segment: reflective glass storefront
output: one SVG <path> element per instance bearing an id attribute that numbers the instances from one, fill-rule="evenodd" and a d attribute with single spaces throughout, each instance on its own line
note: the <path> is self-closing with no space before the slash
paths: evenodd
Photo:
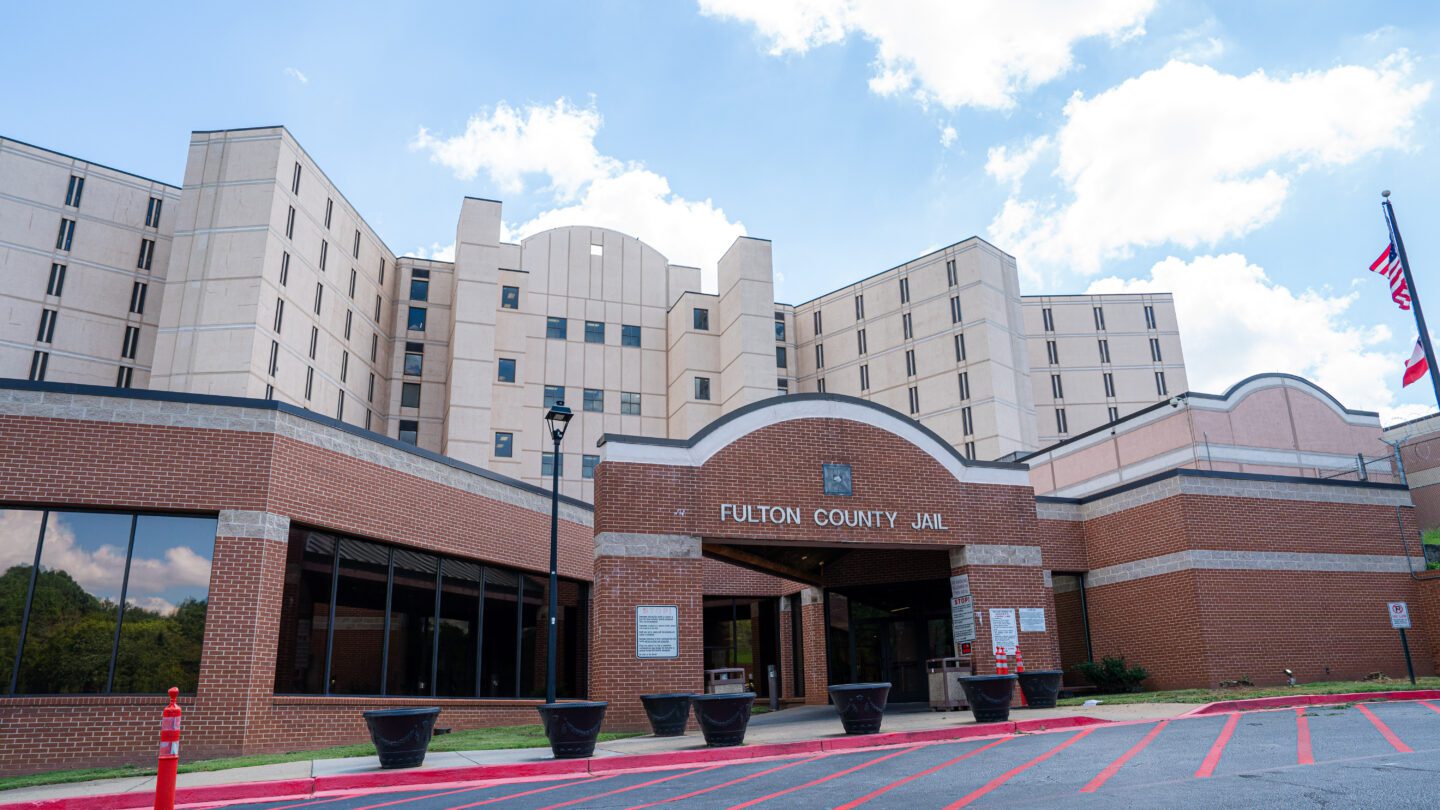
<path id="1" fill-rule="evenodd" d="M 0 674 L 0 692 L 19 695 L 44 694 L 162 693 L 172 686 L 193 694 L 198 681 L 216 526 L 216 518 L 111 512 L 0 508 Z"/>
<path id="2" fill-rule="evenodd" d="M 548 578 L 458 558 L 441 556 L 297 527 L 291 531 L 285 578 L 275 688 L 277 694 L 390 695 L 502 698 L 544 697 Z M 578 581 L 559 581 L 557 692 L 562 698 L 585 695 L 586 585 Z"/>

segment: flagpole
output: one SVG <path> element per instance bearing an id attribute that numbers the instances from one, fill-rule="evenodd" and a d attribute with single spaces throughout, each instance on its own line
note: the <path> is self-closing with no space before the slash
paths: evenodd
<path id="1" fill-rule="evenodd" d="M 1382 194 L 1382 207 L 1392 239 L 1398 252 L 1404 279 L 1415 318 L 1430 377 L 1436 398 L 1437 407 L 1440 407 L 1440 370 L 1437 366 L 1435 353 L 1425 321 L 1418 294 L 1412 275 L 1403 241 L 1401 237 L 1392 204 L 1389 199 L 1391 193 L 1386 189 Z"/>

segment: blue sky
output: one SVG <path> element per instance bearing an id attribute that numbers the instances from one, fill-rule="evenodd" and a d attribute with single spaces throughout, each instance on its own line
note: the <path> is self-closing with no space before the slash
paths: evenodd
<path id="1" fill-rule="evenodd" d="M 247 3 L 244 7 L 195 4 L 20 6 L 7 11 L 7 48 L 0 52 L 0 133 L 170 182 L 180 182 L 190 130 L 286 124 L 395 251 L 444 251 L 464 194 L 501 199 L 512 234 L 582 220 L 635 233 L 678 262 L 708 266 L 739 232 L 773 239 L 779 298 L 794 303 L 977 233 L 1018 256 L 1025 292 L 1164 289 L 1175 291 L 1193 389 L 1215 390 L 1257 371 L 1287 371 L 1311 377 L 1349 404 L 1400 418 L 1434 408 L 1427 386 L 1398 387 L 1415 328 L 1366 268 L 1385 243 L 1377 192 L 1391 187 L 1422 293 L 1440 320 L 1440 256 L 1436 89 L 1440 10 L 1427 3 L 1266 2 L 1246 4 L 1156 0 L 899 4 L 860 0 L 618 2 L 491 4 Z"/>

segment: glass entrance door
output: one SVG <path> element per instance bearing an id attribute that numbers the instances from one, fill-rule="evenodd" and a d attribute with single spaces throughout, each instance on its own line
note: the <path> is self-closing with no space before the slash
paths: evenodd
<path id="1" fill-rule="evenodd" d="M 928 682 L 925 667 L 927 659 L 950 655 L 951 629 L 948 619 L 948 580 L 938 580 L 848 589 L 831 594 L 831 683 L 860 682 L 888 682 L 892 684 L 889 700 L 893 702 L 920 702 L 928 699 Z M 846 622 L 836 622 L 836 610 L 845 612 Z"/>

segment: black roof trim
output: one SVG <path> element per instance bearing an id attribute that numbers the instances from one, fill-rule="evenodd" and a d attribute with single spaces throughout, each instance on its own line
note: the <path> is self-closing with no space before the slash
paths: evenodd
<path id="1" fill-rule="evenodd" d="M 987 246 L 1012 259 L 1016 258 L 978 235 L 974 235 L 923 254 L 885 269 L 869 275 L 793 306 L 802 306 L 838 292 L 846 288 L 857 286 L 886 273 L 897 270 L 906 265 L 919 261 L 955 248 L 966 243 L 974 241 Z"/>
<path id="2" fill-rule="evenodd" d="M 475 196 L 465 194 L 464 199 L 469 199 L 473 200 L 493 203 L 503 205 L 503 201 L 494 199 Z"/>
<path id="3" fill-rule="evenodd" d="M 238 132 L 255 131 L 273 129 L 286 129 L 286 125 L 281 124 L 273 125 L 224 128 L 208 130 L 192 130 L 192 134 L 212 134 L 230 132 Z"/>
<path id="4" fill-rule="evenodd" d="M 1218 401 L 1228 400 L 1237 390 L 1258 379 L 1267 378 L 1287 379 L 1300 382 L 1317 391 L 1333 403 L 1345 413 L 1354 416 L 1379 416 L 1378 412 L 1358 410 L 1346 408 L 1336 397 L 1314 383 L 1300 376 L 1281 372 L 1267 372 L 1249 376 L 1229 387 L 1224 394 L 1213 394 L 1201 392 L 1184 392 L 1158 402 L 1115 420 L 1022 456 L 1019 460 L 1025 461 L 1079 441 L 1091 436 L 1111 429 L 1115 426 L 1156 410 L 1170 405 L 1171 401 L 1177 399 L 1183 400 L 1191 398 Z"/>
<path id="5" fill-rule="evenodd" d="M 755 411 L 794 401 L 829 401 L 855 405 L 906 421 L 910 421 L 918 430 L 944 448 L 964 466 L 1016 470 L 1028 470 L 1025 464 L 974 460 L 967 459 L 949 443 L 923 424 L 893 409 L 860 398 L 837 394 L 807 392 L 773 396 L 744 406 L 711 422 L 688 439 L 673 439 L 606 433 L 597 441 L 597 447 L 612 441 L 643 445 L 690 448 L 723 425 Z"/>
<path id="6" fill-rule="evenodd" d="M 0 141 L 10 141 L 31 148 L 36 149 L 68 159 L 78 161 L 103 169 L 116 172 L 148 182 L 158 184 L 181 192 L 182 187 L 152 178 L 73 155 L 27 142 L 19 139 L 4 135 L 0 135 Z"/>
<path id="7" fill-rule="evenodd" d="M 295 416 L 320 425 L 332 428 L 478 476 L 548 498 L 552 494 L 549 489 L 525 482 L 437 453 L 292 405 L 273 400 L 141 389 L 130 389 L 69 383 L 41 382 L 11 378 L 0 378 L 0 389 L 43 392 L 179 403 L 276 411 Z M 560 501 L 572 506 L 592 511 L 594 505 L 562 494 Z"/>
<path id="8" fill-rule="evenodd" d="M 1384 426 L 1382 430 L 1387 431 L 1396 429 L 1432 419 L 1440 415 L 1440 410 L 1415 418 L 1396 423 L 1388 426 Z"/>
<path id="9" fill-rule="evenodd" d="M 1175 468 L 1077 498 L 1049 496 L 1035 496 L 1036 503 L 1084 505 L 1171 478 L 1179 477 L 1221 480 L 1300 484 L 1394 491 L 1408 491 L 1408 485 L 1376 482 L 1318 478 L 1184 468 Z"/>

